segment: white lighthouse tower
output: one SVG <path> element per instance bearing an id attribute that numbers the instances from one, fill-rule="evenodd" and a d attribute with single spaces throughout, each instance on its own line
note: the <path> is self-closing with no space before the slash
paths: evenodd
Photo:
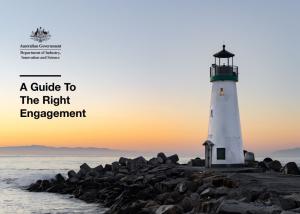
<path id="1" fill-rule="evenodd" d="M 210 68 L 210 80 L 212 84 L 211 100 L 208 135 L 208 140 L 203 144 L 205 147 L 205 153 L 206 167 L 239 167 L 244 165 L 244 159 L 242 138 L 241 133 L 239 113 L 237 93 L 236 83 L 238 80 L 238 67 L 233 65 L 233 60 L 234 54 L 225 50 L 225 45 L 223 45 L 223 50 L 213 55 L 215 58 L 215 63 Z"/>

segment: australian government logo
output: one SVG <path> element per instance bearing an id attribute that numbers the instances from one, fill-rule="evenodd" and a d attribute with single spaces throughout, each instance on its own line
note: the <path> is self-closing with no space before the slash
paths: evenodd
<path id="1" fill-rule="evenodd" d="M 29 36 L 29 39 L 33 40 L 35 42 L 21 44 L 20 47 L 20 55 L 21 59 L 40 60 L 56 60 L 61 59 L 62 49 L 62 45 L 57 43 L 49 43 L 52 39 L 52 34 L 51 36 L 50 31 L 42 27 L 38 27 L 34 30 L 33 30 Z"/>
<path id="2" fill-rule="evenodd" d="M 35 41 L 37 41 L 41 43 L 42 42 L 49 40 L 51 37 L 50 33 L 41 27 L 38 28 L 34 31 L 32 31 L 30 38 Z"/>

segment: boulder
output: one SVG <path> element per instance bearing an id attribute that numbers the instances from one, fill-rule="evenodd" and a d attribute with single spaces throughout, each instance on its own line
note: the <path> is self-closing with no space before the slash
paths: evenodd
<path id="1" fill-rule="evenodd" d="M 112 166 L 112 171 L 114 172 L 118 172 L 118 171 L 120 167 L 120 163 L 116 161 L 111 164 Z"/>
<path id="2" fill-rule="evenodd" d="M 80 177 L 83 177 L 92 169 L 85 163 L 81 165 L 80 168 L 79 172 L 76 174 Z"/>
<path id="3" fill-rule="evenodd" d="M 283 209 L 286 210 L 294 209 L 300 207 L 300 194 L 298 193 L 293 193 L 295 194 L 287 195 L 280 197 L 280 204 Z"/>
<path id="4" fill-rule="evenodd" d="M 56 175 L 55 178 L 56 182 L 60 183 L 64 183 L 65 181 L 65 179 L 60 173 Z"/>
<path id="5" fill-rule="evenodd" d="M 127 166 L 129 161 L 131 160 L 129 159 L 124 157 L 120 157 L 119 162 L 121 166 Z"/>
<path id="6" fill-rule="evenodd" d="M 289 162 L 281 169 L 283 170 L 281 170 L 283 174 L 288 174 L 299 175 L 300 173 L 300 171 L 296 163 L 294 162 Z"/>
<path id="7" fill-rule="evenodd" d="M 42 180 L 41 184 L 40 184 L 39 188 L 41 191 L 45 191 L 47 189 L 51 186 L 50 182 L 47 180 Z"/>
<path id="8" fill-rule="evenodd" d="M 188 197 L 185 197 L 180 203 L 180 205 L 185 213 L 191 211 L 193 208 L 192 200 Z"/>
<path id="9" fill-rule="evenodd" d="M 173 154 L 175 155 L 172 155 L 168 157 L 167 156 L 166 164 L 168 161 L 170 165 L 170 163 L 176 164 L 179 160 L 179 158 L 177 154 Z"/>
<path id="10" fill-rule="evenodd" d="M 166 155 L 162 152 L 161 152 L 157 154 L 157 158 L 160 158 L 162 161 L 163 164 L 167 159 Z"/>
<path id="11" fill-rule="evenodd" d="M 269 164 L 269 168 L 274 171 L 279 172 L 280 172 L 280 171 L 282 167 L 281 163 L 277 160 L 275 160 L 270 163 Z"/>
<path id="12" fill-rule="evenodd" d="M 107 173 L 108 172 L 112 170 L 112 165 L 110 164 L 105 164 L 104 169 Z"/>
<path id="13" fill-rule="evenodd" d="M 272 162 L 273 160 L 270 158 L 268 157 L 264 159 L 263 162 L 268 163 Z"/>
<path id="14" fill-rule="evenodd" d="M 134 159 L 132 159 L 129 163 L 128 161 L 128 166 L 131 171 L 135 171 L 146 166 L 147 166 L 147 162 L 145 158 L 141 156 L 139 157 L 138 157 Z"/>
<path id="15" fill-rule="evenodd" d="M 75 171 L 74 170 L 70 170 L 69 172 L 68 170 L 67 176 L 68 174 L 68 178 L 76 177 L 77 175 Z"/>
<path id="16" fill-rule="evenodd" d="M 155 212 L 155 214 L 182 214 L 183 212 L 181 208 L 179 206 L 175 205 L 162 205 L 160 206 L 159 206 Z"/>
<path id="17" fill-rule="evenodd" d="M 99 165 L 93 169 L 99 173 L 101 173 L 105 170 L 104 169 L 102 165 Z"/>
<path id="18" fill-rule="evenodd" d="M 148 162 L 150 165 L 154 166 L 158 166 L 161 162 L 162 161 L 158 160 L 158 158 L 151 158 Z"/>

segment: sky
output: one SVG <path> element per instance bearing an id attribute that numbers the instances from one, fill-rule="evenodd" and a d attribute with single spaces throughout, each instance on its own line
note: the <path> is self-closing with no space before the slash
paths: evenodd
<path id="1" fill-rule="evenodd" d="M 29 1 L 1 0 L 0 17 L 1 34 L 0 39 L 0 90 L 1 101 L 0 122 L 0 146 L 30 145 L 35 144 L 53 146 L 90 146 L 139 151 L 157 151 L 176 152 L 182 154 L 203 154 L 203 143 L 207 137 L 211 84 L 209 80 L 209 68 L 213 61 L 212 55 L 220 50 L 225 43 L 228 51 L 235 53 L 234 63 L 239 67 L 238 95 L 244 148 L 258 153 L 274 151 L 278 149 L 300 147 L 300 87 L 299 83 L 300 37 L 300 2 L 295 0 L 279 1 L 275 0 L 233 1 L 193 1 L 165 0 L 141 1 L 137 0 L 87 1 L 65 0 L 49 1 L 27 0 Z M 78 91 L 69 94 L 57 93 L 57 95 L 71 95 L 71 105 L 60 109 L 76 110 L 87 109 L 87 118 L 71 119 L 36 120 L 29 118 L 20 118 L 20 87 L 23 80 L 18 75 L 29 74 L 51 73 L 62 74 L 60 79 L 39 79 L 38 82 L 75 83 Z M 50 31 L 52 38 L 43 44 L 62 44 L 62 56 L 60 60 L 49 61 L 21 60 L 19 52 L 20 44 L 36 44 L 29 37 L 32 31 L 40 26 Z M 25 79 L 29 84 L 37 79 Z M 32 109 L 41 107 L 27 106 Z M 53 110 L 59 109 L 47 107 Z"/>

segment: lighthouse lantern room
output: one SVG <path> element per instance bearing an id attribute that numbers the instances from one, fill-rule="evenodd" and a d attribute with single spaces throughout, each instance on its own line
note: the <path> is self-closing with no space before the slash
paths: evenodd
<path id="1" fill-rule="evenodd" d="M 233 65 L 233 60 L 234 54 L 225 50 L 225 45 L 223 45 L 223 49 L 219 52 L 213 55 L 215 59 L 214 62 L 210 68 L 210 80 L 212 84 L 211 100 L 208 133 L 208 140 L 203 144 L 205 147 L 205 153 L 206 167 L 239 167 L 244 165 L 243 145 L 242 141 L 240 123 L 237 93 L 236 83 L 238 80 L 238 67 Z"/>

